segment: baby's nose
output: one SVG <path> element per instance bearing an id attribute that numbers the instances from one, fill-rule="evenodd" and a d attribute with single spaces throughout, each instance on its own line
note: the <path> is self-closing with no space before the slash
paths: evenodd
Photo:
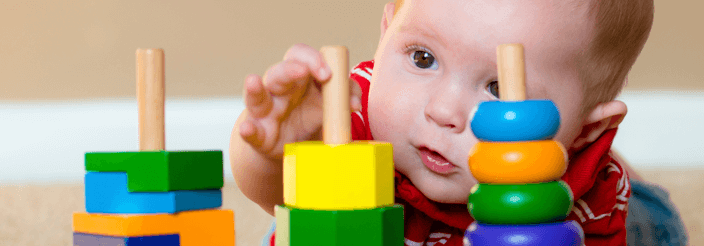
<path id="1" fill-rule="evenodd" d="M 459 107 L 457 102 L 452 103 L 448 102 L 442 102 L 445 101 L 440 99 L 432 101 L 426 106 L 425 113 L 426 119 L 436 124 L 442 128 L 450 129 L 454 133 L 461 133 L 466 127 L 466 121 L 467 117 L 465 111 L 462 107 Z"/>

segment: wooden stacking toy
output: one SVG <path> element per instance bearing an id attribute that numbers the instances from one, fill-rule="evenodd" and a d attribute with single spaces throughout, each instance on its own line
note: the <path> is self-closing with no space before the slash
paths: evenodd
<path id="1" fill-rule="evenodd" d="M 584 232 L 576 221 L 563 221 L 572 209 L 573 195 L 569 186 L 559 178 L 565 173 L 568 161 L 566 151 L 560 143 L 552 139 L 559 129 L 560 117 L 557 108 L 551 100 L 525 100 L 525 71 L 523 45 L 517 44 L 508 44 L 497 47 L 497 58 L 500 101 L 485 101 L 476 106 L 472 117 L 471 129 L 480 141 L 470 150 L 469 165 L 470 171 L 479 183 L 472 188 L 468 201 L 468 210 L 475 219 L 465 233 L 464 244 L 480 246 L 518 245 L 525 246 L 552 245 L 563 246 L 582 246 L 584 239 Z"/>
<path id="2" fill-rule="evenodd" d="M 136 51 L 137 61 L 137 93 L 139 109 L 139 122 L 140 152 L 94 152 L 85 154 L 85 190 L 86 212 L 76 212 L 73 216 L 74 246 L 145 246 L 149 245 L 172 246 L 193 246 L 206 245 L 231 246 L 235 245 L 234 213 L 230 210 L 217 209 L 222 206 L 223 168 L 223 160 L 222 151 L 165 151 L 164 116 L 164 52 L 160 49 L 140 49 Z"/>
<path id="3" fill-rule="evenodd" d="M 276 205 L 275 210 L 277 228 L 275 240 L 276 246 L 341 246 L 346 245 L 387 246 L 404 244 L 403 206 L 394 204 L 394 172 L 392 148 L 390 143 L 370 141 L 350 141 L 350 128 L 348 54 L 346 47 L 340 46 L 326 46 L 320 50 L 332 71 L 332 78 L 322 86 L 323 102 L 323 141 L 312 141 L 287 144 L 284 150 L 284 205 Z"/>

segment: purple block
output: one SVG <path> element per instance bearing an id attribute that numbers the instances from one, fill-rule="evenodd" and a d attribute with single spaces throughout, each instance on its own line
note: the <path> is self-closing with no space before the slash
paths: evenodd
<path id="1" fill-rule="evenodd" d="M 74 232 L 73 241 L 73 246 L 179 246 L 179 234 L 167 235 L 144 236 L 140 237 L 118 237 L 99 235 L 79 233 Z"/>

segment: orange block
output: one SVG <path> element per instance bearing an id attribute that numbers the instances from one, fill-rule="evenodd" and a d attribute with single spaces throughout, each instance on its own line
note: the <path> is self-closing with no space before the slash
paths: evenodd
<path id="1" fill-rule="evenodd" d="M 73 218 L 74 232 L 112 236 L 128 237 L 173 234 L 179 234 L 181 246 L 216 245 L 235 246 L 234 212 L 230 210 L 210 209 L 212 210 L 198 210 L 181 212 L 174 214 L 100 214 L 80 212 L 74 213 Z"/>

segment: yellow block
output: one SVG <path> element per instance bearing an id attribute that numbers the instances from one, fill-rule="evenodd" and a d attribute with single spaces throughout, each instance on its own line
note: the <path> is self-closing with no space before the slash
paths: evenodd
<path id="1" fill-rule="evenodd" d="M 342 210 L 377 208 L 378 207 L 392 205 L 394 201 L 394 172 L 392 147 L 390 143 L 370 141 L 357 141 L 347 144 L 333 146 L 324 144 L 320 141 L 308 141 L 286 144 L 284 152 L 284 203 L 288 206 L 305 209 Z"/>
<path id="2" fill-rule="evenodd" d="M 561 178 L 566 171 L 567 165 L 567 154 L 561 143 L 553 140 L 543 140 L 541 141 L 511 142 L 479 142 L 471 150 L 468 162 L 471 173 L 479 183 L 535 183 L 555 181 Z"/>
<path id="3" fill-rule="evenodd" d="M 198 210 L 181 212 L 174 214 L 104 214 L 77 212 L 73 214 L 73 222 L 74 232 L 112 236 L 120 236 L 124 237 L 179 234 L 180 246 L 218 245 L 235 246 L 234 219 L 234 214 L 232 210 L 210 209 L 212 210 Z"/>

